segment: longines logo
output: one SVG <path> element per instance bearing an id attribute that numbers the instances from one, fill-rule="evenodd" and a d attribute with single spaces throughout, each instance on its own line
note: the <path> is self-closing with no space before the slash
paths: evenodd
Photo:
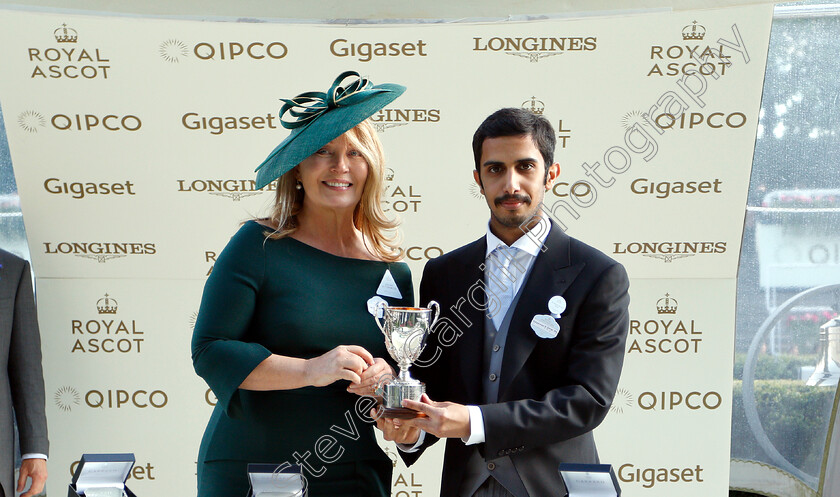
<path id="1" fill-rule="evenodd" d="M 34 64 L 30 78 L 53 79 L 79 79 L 83 80 L 102 79 L 108 79 L 110 66 L 110 59 L 103 54 L 102 49 L 78 46 L 79 33 L 73 28 L 63 24 L 52 32 L 56 45 L 55 47 L 28 47 L 28 60 Z"/>
<path id="2" fill-rule="evenodd" d="M 195 112 L 189 112 L 182 115 L 180 120 L 183 127 L 190 130 L 207 132 L 212 135 L 220 135 L 227 131 L 238 130 L 257 130 L 278 129 L 277 119 L 274 115 L 270 113 L 253 116 L 203 116 Z"/>
<path id="3" fill-rule="evenodd" d="M 91 132 L 98 131 L 117 132 L 121 131 L 134 132 L 139 130 L 142 126 L 142 121 L 138 116 L 130 114 L 54 114 L 48 120 L 42 113 L 31 110 L 27 110 L 18 115 L 18 123 L 21 128 L 30 133 L 36 133 L 41 128 L 46 128 L 49 121 L 49 128 L 61 131 L 70 131 Z"/>
<path id="4" fill-rule="evenodd" d="M 217 62 L 232 62 L 245 60 L 254 61 L 275 61 L 285 58 L 289 52 L 287 45 L 277 40 L 247 41 L 202 41 L 192 45 L 178 39 L 171 38 L 162 42 L 158 47 L 158 54 L 165 62 L 177 63 L 193 57 L 200 62 L 206 61 Z"/>
<path id="5" fill-rule="evenodd" d="M 92 259 L 100 263 L 104 263 L 112 259 L 123 258 L 130 256 L 148 255 L 152 255 L 156 254 L 156 247 L 154 243 L 144 242 L 74 242 L 64 241 L 62 242 L 44 242 L 44 253 L 51 255 L 73 255 L 79 257 Z"/>
<path id="6" fill-rule="evenodd" d="M 118 301 L 106 292 L 103 297 L 98 299 L 95 306 L 98 317 L 94 319 L 72 319 L 70 323 L 70 335 L 76 339 L 70 353 L 94 354 L 99 353 L 140 354 L 145 340 L 143 331 L 138 328 L 136 320 L 119 319 L 111 318 L 117 314 L 119 307 Z"/>
<path id="7" fill-rule="evenodd" d="M 708 255 L 722 254 L 726 252 L 726 242 L 722 241 L 682 242 L 684 241 L 677 242 L 668 241 L 664 242 L 616 242 L 612 244 L 614 248 L 613 253 L 619 255 L 642 255 L 648 257 L 659 259 L 666 263 L 669 263 L 682 258 L 691 257 L 699 254 Z"/>
<path id="8" fill-rule="evenodd" d="M 332 40 L 329 46 L 329 50 L 332 55 L 339 58 L 352 57 L 361 62 L 369 62 L 377 57 L 425 57 L 428 55 L 425 51 L 427 45 L 422 39 L 415 42 L 392 42 L 388 43 L 380 42 L 366 42 L 356 43 L 342 38 Z"/>
<path id="9" fill-rule="evenodd" d="M 545 111 L 545 106 L 544 102 L 538 99 L 533 95 L 529 100 L 523 101 L 520 107 L 531 112 L 536 115 L 543 115 Z M 567 144 L 567 140 L 571 137 L 571 129 L 565 129 L 563 125 L 563 120 L 560 119 L 557 127 L 558 137 L 557 135 L 558 145 L 562 148 L 566 148 Z"/>
<path id="10" fill-rule="evenodd" d="M 64 195 L 77 200 L 92 196 L 111 196 L 134 195 L 137 193 L 133 189 L 135 184 L 130 181 L 123 181 L 111 183 L 105 182 L 66 182 L 59 178 L 47 178 L 43 184 L 45 191 L 54 195 Z"/>
<path id="11" fill-rule="evenodd" d="M 394 171 L 388 167 L 385 177 L 386 182 L 384 191 L 381 200 L 384 212 L 394 211 L 400 213 L 412 212 L 414 213 L 418 212 L 422 204 L 422 194 L 415 192 L 414 185 L 399 184 L 394 181 L 395 175 Z"/>
<path id="12" fill-rule="evenodd" d="M 645 320 L 631 319 L 628 340 L 627 354 L 642 354 L 646 355 L 657 354 L 699 354 L 703 340 L 703 332 L 696 325 L 695 319 L 668 319 L 672 316 L 676 316 L 679 303 L 669 292 L 657 300 L 655 306 L 657 317 Z"/>
<path id="13" fill-rule="evenodd" d="M 76 406 L 81 405 L 81 399 L 86 407 L 97 409 L 146 408 L 162 409 L 168 404 L 168 396 L 163 390 L 157 389 L 152 390 L 142 389 L 133 390 L 115 389 L 98 390 L 94 389 L 88 390 L 82 397 L 75 387 L 63 386 L 57 390 L 54 396 L 56 405 L 65 412 L 69 412 Z"/>
<path id="14" fill-rule="evenodd" d="M 75 388 L 67 386 L 62 386 L 54 393 L 54 402 L 57 407 L 65 412 L 69 412 L 76 406 L 80 405 L 80 397 L 79 393 Z"/>
<path id="15" fill-rule="evenodd" d="M 525 58 L 533 63 L 538 62 L 542 59 L 563 54 L 567 52 L 574 52 L 593 51 L 597 49 L 597 37 L 494 37 L 490 38 L 474 37 L 472 50 L 482 52 L 495 52 Z"/>
<path id="16" fill-rule="evenodd" d="M 370 118 L 375 129 L 381 133 L 390 128 L 403 126 L 415 123 L 435 123 L 439 122 L 441 117 L 439 109 L 429 109 L 408 108 L 404 109 L 385 109 L 381 110 Z"/>
<path id="17" fill-rule="evenodd" d="M 725 74 L 726 69 L 731 65 L 730 56 L 725 53 L 723 45 L 714 46 L 695 43 L 704 40 L 706 33 L 705 27 L 695 21 L 682 29 L 682 44 L 668 46 L 664 45 L 651 45 L 650 60 L 655 61 L 653 65 L 647 72 L 647 76 L 667 76 L 678 77 L 698 73 L 705 76 L 712 75 L 716 78 Z"/>
<path id="18" fill-rule="evenodd" d="M 277 187 L 277 181 L 273 181 L 261 190 L 255 188 L 256 184 L 255 180 L 247 179 L 177 179 L 177 192 L 182 193 L 199 193 L 213 195 L 219 197 L 227 198 L 233 201 L 239 201 L 244 198 L 268 192 L 274 192 Z"/>

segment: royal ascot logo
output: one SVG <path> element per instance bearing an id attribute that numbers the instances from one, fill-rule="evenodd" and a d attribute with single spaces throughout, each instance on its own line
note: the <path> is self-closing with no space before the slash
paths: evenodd
<path id="1" fill-rule="evenodd" d="M 693 318 L 677 318 L 678 302 L 669 292 L 655 302 L 656 316 L 645 319 L 631 319 L 627 345 L 627 355 L 674 355 L 699 354 L 703 343 L 703 332 Z"/>
<path id="2" fill-rule="evenodd" d="M 416 123 L 436 123 L 440 122 L 441 117 L 439 109 L 428 109 L 407 108 L 403 109 L 383 109 L 373 115 L 370 119 L 376 131 L 382 133 L 391 128 L 404 126 Z"/>
<path id="3" fill-rule="evenodd" d="M 28 60 L 34 64 L 30 75 L 30 79 L 76 79 L 81 80 L 108 79 L 110 67 L 110 59 L 105 56 L 101 48 L 78 46 L 79 36 L 77 30 L 64 24 L 53 31 L 54 47 L 45 46 L 28 48 Z"/>
<path id="4" fill-rule="evenodd" d="M 589 52 L 597 49 L 597 37 L 494 37 L 490 38 L 478 37 L 473 38 L 472 51 L 502 53 L 527 59 L 534 64 L 545 58 L 560 55 L 569 52 Z"/>
<path id="5" fill-rule="evenodd" d="M 205 263 L 211 264 L 206 272 L 205 277 L 209 277 L 213 270 L 216 261 L 217 255 L 217 251 L 204 251 L 204 259 Z M 197 318 L 197 313 L 194 313 L 196 316 Z"/>
<path id="6" fill-rule="evenodd" d="M 653 66 L 648 69 L 647 76 L 660 76 L 683 77 L 687 75 L 698 73 L 704 76 L 712 76 L 716 78 L 725 75 L 728 68 L 731 64 L 730 57 L 724 50 L 724 45 L 713 46 L 708 44 L 696 43 L 703 41 L 706 35 L 706 28 L 694 21 L 682 29 L 682 43 L 673 45 L 651 45 L 649 60 L 654 61 Z"/>
<path id="7" fill-rule="evenodd" d="M 618 388 L 613 399 L 610 409 L 610 413 L 620 414 L 624 413 L 625 409 L 629 409 L 633 406 L 635 401 L 634 397 L 630 391 L 624 388 Z"/>
<path id="8" fill-rule="evenodd" d="M 422 39 L 417 41 L 403 42 L 354 42 L 343 38 L 339 38 L 331 41 L 329 45 L 329 51 L 332 56 L 340 58 L 345 58 L 350 57 L 362 62 L 371 62 L 374 58 L 405 57 L 425 57 L 428 55 L 425 50 L 427 45 Z"/>
<path id="9" fill-rule="evenodd" d="M 181 124 L 185 129 L 207 133 L 217 136 L 227 132 L 250 130 L 259 130 L 278 129 L 278 121 L 280 120 L 271 113 L 263 114 L 252 116 L 205 116 L 195 112 L 187 112 L 181 116 L 180 120 Z"/>
<path id="10" fill-rule="evenodd" d="M 395 174 L 393 170 L 389 168 L 386 170 L 384 191 L 381 200 L 384 213 L 392 212 L 403 213 L 418 213 L 422 205 L 422 194 L 416 192 L 414 184 L 399 183 L 395 181 Z"/>
<path id="11" fill-rule="evenodd" d="M 117 300 L 107 293 L 102 297 L 97 300 L 95 305 L 97 316 L 93 319 L 71 319 L 69 327 L 71 337 L 75 339 L 70 353 L 93 354 L 101 353 L 112 354 L 140 354 L 145 341 L 145 332 L 140 329 L 135 319 L 116 319 L 119 307 Z"/>
<path id="12" fill-rule="evenodd" d="M 62 386 L 54 393 L 54 402 L 57 407 L 63 411 L 68 412 L 72 410 L 76 406 L 80 405 L 81 398 L 79 393 L 75 388 L 67 386 Z"/>
<path id="13" fill-rule="evenodd" d="M 30 133 L 36 133 L 41 128 L 51 128 L 60 131 L 94 132 L 98 131 L 117 132 L 123 131 L 132 132 L 138 131 L 142 126 L 142 121 L 138 116 L 130 114 L 66 114 L 60 113 L 52 115 L 49 120 L 40 112 L 29 110 L 18 115 L 18 123 L 21 128 Z"/>
<path id="14" fill-rule="evenodd" d="M 21 128 L 30 133 L 35 133 L 39 131 L 39 128 L 44 128 L 46 125 L 46 121 L 44 117 L 41 113 L 34 111 L 25 111 L 18 115 L 18 123 Z"/>
<path id="15" fill-rule="evenodd" d="M 539 100 L 532 96 L 530 100 L 526 100 L 521 104 L 521 108 L 527 110 L 536 115 L 543 115 L 545 109 L 545 105 L 543 101 Z"/>
<path id="16" fill-rule="evenodd" d="M 678 308 L 678 301 L 671 297 L 669 293 L 666 293 L 664 297 L 658 300 L 656 306 L 657 314 L 675 314 Z"/>
<path id="17" fill-rule="evenodd" d="M 706 31 L 704 26 L 698 24 L 696 20 L 692 24 L 684 27 L 682 33 L 682 37 L 684 41 L 697 40 L 703 40 L 705 36 Z"/>
<path id="18" fill-rule="evenodd" d="M 545 103 L 533 96 L 529 99 L 521 103 L 521 108 L 527 110 L 535 115 L 542 116 L 545 111 Z M 563 125 L 563 120 L 561 119 L 558 123 L 557 130 L 558 134 L 557 138 L 560 148 L 566 148 L 568 139 L 571 138 L 571 129 L 565 129 Z"/>
<path id="19" fill-rule="evenodd" d="M 726 253 L 726 242 L 722 241 L 712 241 L 678 242 L 667 241 L 663 242 L 613 242 L 613 254 L 620 255 L 641 255 L 658 259 L 666 263 L 669 263 L 679 259 L 699 255 L 714 255 Z"/>
<path id="20" fill-rule="evenodd" d="M 245 60 L 252 61 L 275 61 L 285 58 L 289 52 L 288 47 L 282 42 L 274 40 L 268 41 L 202 41 L 192 45 L 175 38 L 170 38 L 160 43 L 158 47 L 158 54 L 165 62 L 178 63 L 192 57 L 199 62 L 233 62 Z"/>
<path id="21" fill-rule="evenodd" d="M 676 483 L 680 489 L 686 488 L 680 484 L 689 483 L 703 483 L 705 475 L 703 475 L 704 468 L 698 464 L 692 467 L 642 467 L 629 463 L 619 465 L 617 475 L 619 480 L 625 483 L 635 484 L 640 485 L 644 488 L 649 489 L 657 486 L 661 487 L 670 483 Z"/>
<path id="22" fill-rule="evenodd" d="M 248 197 L 276 191 L 277 185 L 276 179 L 261 190 L 256 189 L 256 181 L 251 179 L 177 179 L 177 193 L 195 193 L 211 195 L 237 201 Z"/>
<path id="23" fill-rule="evenodd" d="M 415 472 L 410 471 L 406 473 L 399 472 L 394 480 L 392 494 L 395 497 L 423 497 L 423 485 L 416 478 Z M 392 461 L 395 468 L 396 463 Z"/>
<path id="24" fill-rule="evenodd" d="M 64 241 L 62 242 L 44 242 L 44 253 L 48 255 L 73 255 L 79 257 L 91 259 L 101 263 L 105 263 L 113 259 L 125 258 L 131 256 L 156 255 L 156 247 L 154 243 L 146 242 L 74 242 Z"/>

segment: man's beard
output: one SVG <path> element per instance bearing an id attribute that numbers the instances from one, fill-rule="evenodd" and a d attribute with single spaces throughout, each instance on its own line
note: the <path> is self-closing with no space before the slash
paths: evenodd
<path id="1" fill-rule="evenodd" d="M 491 216 L 501 225 L 509 228 L 520 227 L 525 228 L 524 224 L 535 217 L 536 213 L 534 210 L 530 209 L 524 213 L 520 214 L 509 213 L 503 217 L 498 214 L 496 210 L 491 209 Z M 494 199 L 494 205 L 500 207 L 503 202 L 510 200 L 518 201 L 530 207 L 532 203 L 532 198 L 527 195 L 506 194 Z"/>

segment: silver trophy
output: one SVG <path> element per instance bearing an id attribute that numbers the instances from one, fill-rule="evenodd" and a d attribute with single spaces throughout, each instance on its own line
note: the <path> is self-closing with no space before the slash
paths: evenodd
<path id="1" fill-rule="evenodd" d="M 398 364 L 400 371 L 398 377 L 381 383 L 376 388 L 376 394 L 383 398 L 384 412 L 382 417 L 406 419 L 423 416 L 422 412 L 402 407 L 402 400 L 407 399 L 419 401 L 425 390 L 425 385 L 410 376 L 408 370 L 412 363 L 418 359 L 426 344 L 427 338 L 440 313 L 439 304 L 434 301 L 430 301 L 427 308 L 399 307 L 389 307 L 385 302 L 381 303 L 374 317 L 385 338 L 386 347 L 390 355 Z M 382 318 L 379 317 L 381 311 Z"/>

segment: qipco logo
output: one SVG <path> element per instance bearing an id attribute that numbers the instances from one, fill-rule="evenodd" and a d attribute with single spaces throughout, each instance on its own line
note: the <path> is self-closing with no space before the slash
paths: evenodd
<path id="1" fill-rule="evenodd" d="M 722 403 L 722 397 L 719 393 L 714 391 L 706 392 L 693 391 L 688 393 L 674 391 L 668 392 L 645 392 L 639 395 L 637 400 L 638 404 L 643 410 L 650 411 L 656 410 L 665 411 L 672 411 L 678 409 L 686 408 L 690 410 L 714 410 L 720 407 Z"/>
<path id="2" fill-rule="evenodd" d="M 85 395 L 84 400 L 87 405 L 92 408 L 105 408 L 109 409 L 116 408 L 132 407 L 137 408 L 154 408 L 159 409 L 165 407 L 168 402 L 167 394 L 161 390 L 154 390 L 150 391 L 144 390 L 129 391 L 120 389 L 114 390 L 90 390 Z"/>
<path id="3" fill-rule="evenodd" d="M 73 115 L 57 114 L 52 117 L 50 122 L 55 129 L 66 131 L 92 131 L 96 130 L 117 131 L 138 131 L 142 125 L 141 119 L 133 115 L 126 115 L 122 116 L 114 115 L 75 114 Z"/>

